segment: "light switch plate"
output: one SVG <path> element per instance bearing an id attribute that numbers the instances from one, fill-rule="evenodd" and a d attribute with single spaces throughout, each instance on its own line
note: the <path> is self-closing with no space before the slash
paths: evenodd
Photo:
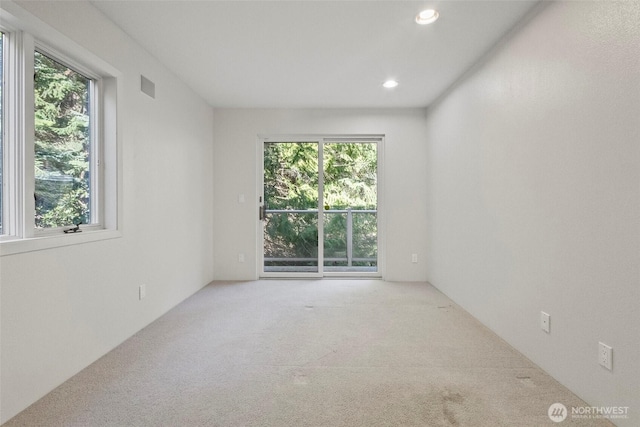
<path id="1" fill-rule="evenodd" d="M 541 329 L 547 333 L 550 333 L 550 316 L 547 312 L 541 311 L 540 316 L 540 325 Z"/>

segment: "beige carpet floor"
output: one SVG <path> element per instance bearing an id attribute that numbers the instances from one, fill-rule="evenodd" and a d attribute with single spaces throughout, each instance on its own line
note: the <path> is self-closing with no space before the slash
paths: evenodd
<path id="1" fill-rule="evenodd" d="M 611 424 L 603 420 L 568 419 L 557 425 L 546 414 L 551 403 L 560 402 L 568 408 L 587 405 L 430 285 L 423 283 L 396 283 L 367 280 L 268 281 L 212 283 L 6 423 L 3 427 L 32 426 L 263 426 L 267 427 L 346 426 L 529 426 L 562 425 L 598 426 Z"/>

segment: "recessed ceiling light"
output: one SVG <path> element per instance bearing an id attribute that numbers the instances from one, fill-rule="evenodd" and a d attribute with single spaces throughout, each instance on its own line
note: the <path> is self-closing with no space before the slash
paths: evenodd
<path id="1" fill-rule="evenodd" d="M 388 80 L 383 83 L 383 87 L 388 88 L 394 88 L 398 86 L 398 82 L 394 80 Z"/>
<path id="2" fill-rule="evenodd" d="M 423 25 L 429 24 L 434 22 L 438 19 L 439 15 L 439 13 L 435 10 L 431 9 L 427 9 L 419 13 L 416 17 L 416 23 Z"/>

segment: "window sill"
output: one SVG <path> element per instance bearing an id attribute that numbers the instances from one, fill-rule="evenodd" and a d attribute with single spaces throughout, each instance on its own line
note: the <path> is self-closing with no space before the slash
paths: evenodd
<path id="1" fill-rule="evenodd" d="M 100 230 L 96 231 L 88 231 L 80 233 L 46 236 L 42 236 L 31 238 L 1 241 L 0 243 L 0 257 L 17 254 L 68 246 L 93 242 L 118 238 L 122 237 L 122 233 L 117 230 Z"/>

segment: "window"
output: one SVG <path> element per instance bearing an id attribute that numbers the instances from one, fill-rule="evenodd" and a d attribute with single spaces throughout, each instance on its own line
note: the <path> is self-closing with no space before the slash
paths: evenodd
<path id="1" fill-rule="evenodd" d="M 34 63 L 35 115 L 34 163 L 35 175 L 35 225 L 37 229 L 61 227 L 78 224 L 95 224 L 96 219 L 91 205 L 95 195 L 91 188 L 91 182 L 97 179 L 94 169 L 90 166 L 93 155 L 91 94 L 94 83 L 91 79 L 36 50 Z"/>
<path id="2" fill-rule="evenodd" d="M 118 216 L 121 194 L 118 188 L 121 171 L 118 158 L 117 113 L 118 71 L 94 55 L 9 3 L 3 3 L 0 25 L 0 136 L 0 256 L 108 238 L 118 237 Z"/>

